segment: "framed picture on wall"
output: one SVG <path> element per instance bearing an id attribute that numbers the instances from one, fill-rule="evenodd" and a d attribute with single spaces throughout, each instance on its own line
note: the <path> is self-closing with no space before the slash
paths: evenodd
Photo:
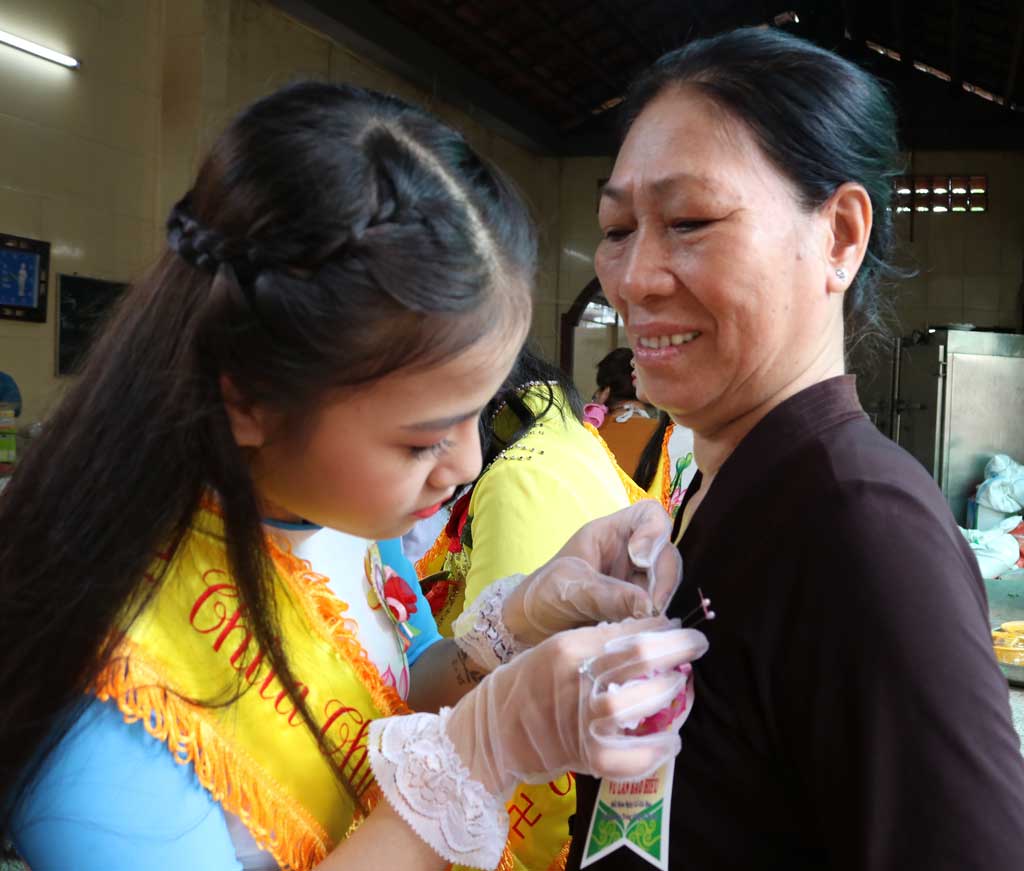
<path id="1" fill-rule="evenodd" d="M 48 242 L 0 233 L 0 318 L 42 323 L 46 321 L 50 246 Z"/>
<path id="2" fill-rule="evenodd" d="M 59 279 L 58 331 L 57 352 L 57 375 L 74 374 L 92 344 L 97 332 L 110 313 L 114 305 L 127 288 L 127 284 L 81 276 L 60 274 Z"/>

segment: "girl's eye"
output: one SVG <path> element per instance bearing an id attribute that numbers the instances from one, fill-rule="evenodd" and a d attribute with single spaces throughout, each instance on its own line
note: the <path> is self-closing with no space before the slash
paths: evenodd
<path id="1" fill-rule="evenodd" d="M 603 239 L 612 242 L 620 241 L 628 236 L 630 231 L 626 229 L 613 227 L 603 231 Z"/>
<path id="2" fill-rule="evenodd" d="M 446 438 L 434 444 L 426 446 L 418 446 L 410 448 L 413 458 L 420 459 L 430 456 L 436 458 L 445 454 L 454 446 L 454 442 Z"/>

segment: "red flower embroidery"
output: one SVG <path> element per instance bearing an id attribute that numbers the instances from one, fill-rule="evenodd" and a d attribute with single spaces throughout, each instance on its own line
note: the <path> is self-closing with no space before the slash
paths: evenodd
<path id="1" fill-rule="evenodd" d="M 472 488 L 456 501 L 452 508 L 449 520 L 445 528 L 445 532 L 449 540 L 448 549 L 449 553 L 458 553 L 462 551 L 462 536 L 468 519 L 470 499 L 473 491 Z"/>
<path id="2" fill-rule="evenodd" d="M 384 595 L 393 614 L 402 622 L 417 611 L 417 596 L 407 582 L 388 568 L 389 574 L 384 583 Z M 401 607 L 396 607 L 391 600 L 395 601 Z M 405 617 L 400 613 L 404 609 Z"/>

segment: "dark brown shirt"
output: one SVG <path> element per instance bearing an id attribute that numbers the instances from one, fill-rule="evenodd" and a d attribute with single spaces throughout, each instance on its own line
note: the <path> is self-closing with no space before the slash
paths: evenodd
<path id="1" fill-rule="evenodd" d="M 680 617 L 696 607 L 699 587 L 711 600 L 718 619 L 702 625 L 711 649 L 694 667 L 696 703 L 682 731 L 671 808 L 670 868 L 697 871 L 713 869 L 902 869 L 1024 869 L 1024 763 L 1010 717 L 1007 686 L 992 653 L 985 593 L 977 565 L 934 482 L 915 460 L 876 431 L 861 411 L 851 376 L 809 387 L 774 410 L 745 438 L 720 471 L 680 542 L 685 577 L 668 613 Z M 581 777 L 570 869 L 579 867 L 597 783 Z M 649 868 L 622 847 L 592 867 L 615 870 Z M 699 472 L 687 497 L 702 485 Z"/>

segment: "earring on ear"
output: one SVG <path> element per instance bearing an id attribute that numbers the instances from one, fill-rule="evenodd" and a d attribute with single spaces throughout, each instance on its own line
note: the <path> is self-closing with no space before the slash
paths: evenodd
<path id="1" fill-rule="evenodd" d="M 848 274 L 845 268 L 840 267 L 835 270 L 836 277 L 841 281 L 847 281 Z"/>

